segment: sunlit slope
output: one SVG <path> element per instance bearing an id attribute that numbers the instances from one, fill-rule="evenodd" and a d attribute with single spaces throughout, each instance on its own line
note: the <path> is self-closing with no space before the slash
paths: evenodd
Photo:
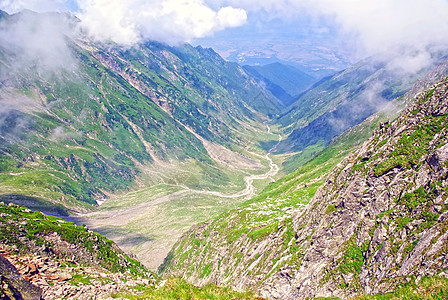
<path id="1" fill-rule="evenodd" d="M 397 119 L 382 124 L 373 136 L 344 158 L 353 143 L 349 140 L 361 138 L 369 126 L 360 126 L 353 128 L 315 158 L 293 173 L 268 187 L 264 193 L 240 208 L 228 212 L 215 219 L 194 227 L 176 244 L 161 270 L 167 274 L 176 274 L 196 283 L 203 284 L 211 282 L 242 288 L 250 288 L 268 298 L 336 297 L 346 298 L 364 294 L 381 294 L 397 290 L 397 294 L 408 293 L 426 276 L 425 282 L 441 282 L 437 275 L 445 276 L 448 266 L 445 259 L 447 251 L 447 167 L 448 151 L 446 135 L 448 83 L 445 79 L 426 91 L 419 93 Z M 444 294 L 443 290 L 432 287 L 440 295 Z M 407 291 L 400 287 L 407 282 Z"/>

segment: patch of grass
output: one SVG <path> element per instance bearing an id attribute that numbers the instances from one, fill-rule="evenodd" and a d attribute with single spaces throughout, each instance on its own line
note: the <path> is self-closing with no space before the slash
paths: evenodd
<path id="1" fill-rule="evenodd" d="M 93 278 L 89 276 L 84 276 L 79 274 L 75 274 L 70 280 L 69 282 L 74 285 L 79 286 L 80 282 L 81 283 L 85 285 L 91 285 L 91 280 L 95 278 Z"/>
<path id="2" fill-rule="evenodd" d="M 153 288 L 147 288 L 139 295 L 120 293 L 113 295 L 114 298 L 139 299 L 169 300 L 192 299 L 231 300 L 243 299 L 248 300 L 263 300 L 259 297 L 250 292 L 236 292 L 226 287 L 219 287 L 211 284 L 201 287 L 197 287 L 186 282 L 185 280 L 177 278 L 169 278 L 163 286 L 157 289 Z"/>
<path id="3" fill-rule="evenodd" d="M 395 291 L 393 292 L 380 295 L 366 295 L 355 297 L 354 300 L 397 300 L 399 299 L 416 300 L 424 299 L 429 300 L 439 300 L 448 299 L 448 279 L 440 277 L 434 276 L 432 277 L 423 277 L 418 283 L 414 282 L 406 283 L 397 287 Z"/>
<path id="4" fill-rule="evenodd" d="M 397 203 L 402 204 L 406 206 L 409 210 L 413 210 L 421 204 L 426 202 L 428 198 L 428 194 L 425 190 L 424 187 L 417 188 L 414 192 L 405 194 Z"/>
<path id="5" fill-rule="evenodd" d="M 200 278 L 203 278 L 209 276 L 212 271 L 212 263 L 207 263 L 209 264 L 205 265 L 204 269 L 201 275 L 200 274 Z"/>
<path id="6" fill-rule="evenodd" d="M 325 213 L 328 214 L 333 213 L 331 212 L 337 211 L 337 209 L 335 205 L 331 204 L 329 205 L 328 206 Z"/>
<path id="7" fill-rule="evenodd" d="M 397 225 L 397 229 L 400 230 L 404 228 L 405 228 L 406 225 L 411 222 L 411 218 L 410 218 L 406 216 L 402 217 L 400 217 L 396 219 Z"/>
<path id="8" fill-rule="evenodd" d="M 338 267 L 342 274 L 348 274 L 353 273 L 359 275 L 361 270 L 361 268 L 364 262 L 364 253 L 368 247 L 368 242 L 364 243 L 360 246 L 356 245 L 354 236 L 353 238 L 349 239 L 346 245 L 346 250 L 342 259 Z"/>
<path id="9" fill-rule="evenodd" d="M 269 235 L 270 234 L 278 228 L 278 224 L 277 223 L 273 223 L 262 227 L 256 230 L 249 232 L 248 235 L 251 238 L 255 240 L 262 239 Z"/>
<path id="10" fill-rule="evenodd" d="M 362 170 L 365 166 L 366 165 L 366 161 L 364 161 L 360 163 L 353 166 L 352 170 L 355 171 Z"/>

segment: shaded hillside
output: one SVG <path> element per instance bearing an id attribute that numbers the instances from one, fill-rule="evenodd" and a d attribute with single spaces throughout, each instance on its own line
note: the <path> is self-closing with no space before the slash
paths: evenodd
<path id="1" fill-rule="evenodd" d="M 418 74 L 406 73 L 392 68 L 386 61 L 376 58 L 369 58 L 331 77 L 324 79 L 298 98 L 289 111 L 279 118 L 279 122 L 291 133 L 285 141 L 279 147 L 279 151 L 301 151 L 310 146 L 317 145 L 321 147 L 328 145 L 331 140 L 346 130 L 360 123 L 373 114 L 385 107 L 389 101 L 406 93 L 417 79 L 431 68 L 423 70 Z"/>
<path id="2" fill-rule="evenodd" d="M 285 106 L 292 104 L 296 96 L 303 92 L 313 84 L 316 80 L 316 79 L 292 66 L 279 63 L 273 63 L 268 65 L 258 66 L 244 66 L 244 69 L 258 79 L 265 83 L 268 90 L 279 99 L 281 99 Z"/>
<path id="3" fill-rule="evenodd" d="M 361 126 L 369 126 L 373 129 L 372 124 L 380 122 L 384 122 L 395 119 L 408 104 L 413 101 L 416 95 L 448 76 L 448 61 L 444 61 L 436 66 L 422 77 L 418 79 L 407 93 L 400 97 L 386 103 L 384 107 L 379 112 L 374 114 L 361 123 Z M 302 151 L 300 151 L 283 163 L 284 170 L 288 173 L 296 169 L 297 167 L 302 165 L 306 162 L 318 152 L 325 147 L 325 143 L 321 141 L 316 144 L 309 146 Z M 310 138 L 315 141 L 321 138 L 318 133 Z M 324 118 L 318 118 L 314 123 L 318 123 L 317 120 L 321 120 Z"/>
<path id="4" fill-rule="evenodd" d="M 271 299 L 292 299 L 306 297 L 346 297 L 363 294 L 389 293 L 405 282 L 417 282 L 424 276 L 447 276 L 448 202 L 447 198 L 448 150 L 447 143 L 448 117 L 448 81 L 443 81 L 424 93 L 420 93 L 397 120 L 383 124 L 379 130 L 357 150 L 347 157 L 326 175 L 322 186 L 322 177 L 310 176 L 303 168 L 267 189 L 263 197 L 236 210 L 229 212 L 214 220 L 194 227 L 177 243 L 162 269 L 167 274 L 178 274 L 193 282 L 201 284 L 212 282 L 240 288 L 250 288 Z"/>

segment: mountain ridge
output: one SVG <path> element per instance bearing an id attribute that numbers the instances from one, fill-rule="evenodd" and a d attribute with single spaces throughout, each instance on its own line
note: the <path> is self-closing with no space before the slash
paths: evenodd
<path id="1" fill-rule="evenodd" d="M 310 87 L 315 82 L 315 78 L 303 72 L 292 66 L 283 64 L 277 62 L 261 66 L 242 66 L 245 70 L 257 78 L 266 83 L 267 87 L 277 98 L 281 99 L 284 105 L 288 106 L 294 102 L 296 97 Z"/>
<path id="2" fill-rule="evenodd" d="M 289 107 L 288 111 L 282 114 L 277 121 L 290 133 L 288 137 L 278 149 L 283 152 L 302 151 L 311 146 L 315 145 L 326 146 L 332 139 L 353 126 L 357 125 L 373 114 L 379 111 L 392 100 L 405 94 L 417 80 L 434 67 L 433 65 L 421 70 L 417 74 L 394 69 L 390 62 L 381 57 L 370 57 L 332 76 L 322 80 L 305 92 Z M 434 54 L 435 58 L 440 54 Z"/>

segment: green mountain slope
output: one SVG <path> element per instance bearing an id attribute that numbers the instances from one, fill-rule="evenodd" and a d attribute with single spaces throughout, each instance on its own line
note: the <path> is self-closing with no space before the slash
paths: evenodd
<path id="1" fill-rule="evenodd" d="M 133 187 L 137 181 L 153 184 L 157 182 L 150 168 L 165 163 L 194 161 L 197 166 L 204 170 L 202 178 L 193 179 L 192 186 L 225 185 L 232 180 L 209 154 L 202 139 L 214 144 L 222 145 L 234 151 L 241 152 L 242 146 L 249 143 L 248 137 L 264 127 L 263 103 L 257 103 L 257 97 L 261 92 L 272 103 L 278 101 L 260 86 L 236 64 L 226 62 L 210 49 L 194 48 L 187 45 L 175 48 L 157 43 L 148 43 L 129 49 L 123 49 L 113 45 L 93 43 L 75 31 L 77 19 L 61 14 L 39 14 L 25 12 L 11 16 L 4 16 L 1 23 L 0 66 L 1 85 L 0 100 L 3 108 L 0 113 L 0 193 L 7 199 L 17 199 L 17 194 L 31 196 L 79 210 L 104 200 L 108 194 Z M 29 55 L 30 47 L 38 47 L 30 41 L 35 35 L 22 37 L 20 33 L 35 29 L 37 36 L 55 28 L 50 26 L 53 21 L 64 28 L 56 48 L 46 47 L 35 57 Z M 46 60 L 49 50 L 57 50 L 65 53 Z M 7 39 L 12 35 L 17 38 L 12 45 Z M 62 63 L 57 65 L 59 56 L 63 58 Z"/>
<path id="2" fill-rule="evenodd" d="M 93 42 L 76 29 L 77 19 L 69 15 L 25 12 L 11 16 L 1 13 L 0 20 L 0 200 L 19 203 L 55 214 L 66 215 L 69 210 L 86 211 L 110 198 L 99 210 L 75 218 L 104 233 L 112 235 L 132 250 L 140 250 L 148 261 L 159 263 L 183 229 L 194 223 L 221 214 L 217 219 L 193 227 L 175 246 L 161 268 L 165 275 L 178 275 L 198 285 L 213 283 L 231 286 L 240 290 L 248 288 L 269 298 L 286 298 L 316 296 L 341 296 L 383 293 L 414 277 L 443 275 L 446 268 L 446 150 L 446 81 L 419 97 L 418 102 L 394 123 L 382 124 L 375 136 L 347 158 L 348 154 L 391 114 L 376 116 L 346 132 L 311 160 L 312 155 L 322 149 L 343 131 L 362 121 L 409 88 L 419 73 L 406 78 L 396 77 L 384 63 L 370 60 L 323 81 L 300 98 L 298 103 L 278 120 L 291 135 L 279 148 L 283 151 L 299 151 L 297 170 L 281 180 L 270 184 L 263 193 L 238 207 L 244 197 L 253 195 L 256 189 L 267 185 L 278 172 L 278 165 L 285 157 L 266 154 L 279 140 L 277 125 L 267 126 L 269 119 L 283 109 L 282 103 L 252 76 L 236 64 L 226 62 L 212 50 L 187 45 L 176 47 L 150 42 L 130 48 Z M 21 249 L 29 249 L 32 263 L 44 263 L 42 256 L 50 254 L 52 268 L 58 266 L 54 280 L 69 281 L 75 287 L 89 283 L 95 293 L 102 284 L 108 284 L 120 296 L 156 298 L 168 292 L 172 297 L 211 297 L 214 292 L 221 293 L 223 299 L 255 296 L 207 286 L 202 290 L 176 279 L 160 290 L 143 285 L 158 281 L 150 276 L 143 278 L 144 268 L 102 237 L 70 223 L 11 205 L 2 207 L 0 226 L 7 254 L 21 262 Z M 79 269 L 93 265 L 106 270 L 105 276 Z M 36 280 L 40 279 L 29 265 L 25 273 Z M 141 296 L 135 296 L 127 287 L 133 283 Z M 54 32 L 53 21 L 63 28 Z M 414 93 L 427 85 L 422 81 Z M 23 32 L 41 33 L 23 36 Z M 71 267 L 69 274 L 60 270 Z"/>
<path id="3" fill-rule="evenodd" d="M 241 288 L 250 288 L 267 298 L 339 297 L 346 298 L 355 295 L 385 293 L 408 281 L 425 276 L 446 276 L 447 266 L 447 192 L 448 154 L 446 145 L 448 84 L 446 79 L 426 92 L 418 94 L 415 100 L 395 122 L 383 124 L 373 137 L 335 166 L 345 154 L 336 151 L 340 156 L 328 152 L 337 150 L 337 142 L 296 172 L 272 185 L 261 195 L 240 208 L 227 213 L 214 220 L 193 227 L 174 247 L 161 269 L 166 274 L 176 274 L 198 284 L 210 282 Z M 349 132 L 348 137 L 356 135 Z"/>

